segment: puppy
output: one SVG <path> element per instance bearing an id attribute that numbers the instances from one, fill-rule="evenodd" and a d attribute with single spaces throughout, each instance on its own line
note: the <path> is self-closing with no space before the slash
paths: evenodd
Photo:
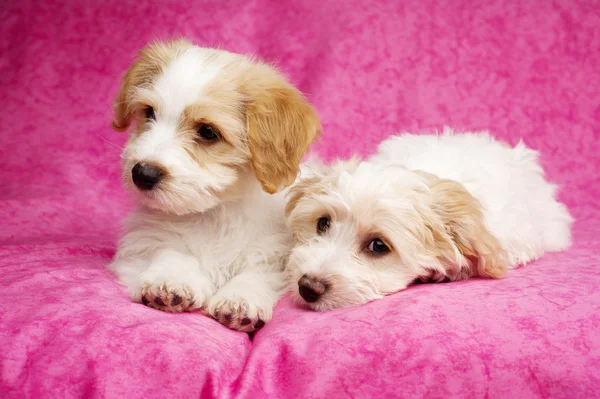
<path id="1" fill-rule="evenodd" d="M 122 154 L 124 183 L 134 194 L 140 205 L 127 221 L 126 229 L 111 267 L 127 288 L 133 300 L 163 311 L 178 312 L 202 309 L 223 324 L 241 331 L 253 331 L 267 322 L 285 284 L 283 264 L 293 241 L 285 223 L 283 194 L 276 193 L 296 180 L 301 158 L 321 129 L 317 116 L 302 94 L 292 86 L 272 67 L 240 55 L 218 50 L 197 47 L 185 41 L 151 44 L 140 52 L 138 58 L 125 74 L 115 107 L 114 130 L 123 131 L 136 122 Z"/>
<path id="2" fill-rule="evenodd" d="M 348 161 L 335 164 L 325 171 L 301 178 L 289 193 L 286 213 L 296 242 L 287 266 L 292 297 L 302 305 L 314 310 L 322 311 L 364 303 L 404 289 L 415 280 L 436 282 L 462 280 L 474 276 L 502 278 L 509 269 L 539 258 L 544 252 L 564 250 L 570 246 L 572 218 L 566 207 L 555 199 L 556 187 L 546 181 L 538 160 L 538 153 L 521 143 L 512 148 L 495 140 L 486 133 L 455 135 L 448 129 L 440 136 L 401 135 L 384 141 L 376 154 L 367 162 Z"/>

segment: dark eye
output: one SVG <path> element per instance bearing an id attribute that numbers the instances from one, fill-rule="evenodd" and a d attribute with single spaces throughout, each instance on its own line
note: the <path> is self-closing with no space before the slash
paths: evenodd
<path id="1" fill-rule="evenodd" d="M 390 251 L 390 249 L 381 239 L 377 238 L 373 240 L 372 240 L 367 247 L 367 250 L 372 253 L 377 254 L 381 254 L 386 253 Z"/>
<path id="2" fill-rule="evenodd" d="M 145 111 L 145 113 L 146 119 L 150 120 L 154 120 L 156 119 L 155 112 L 153 107 L 147 107 Z"/>
<path id="3" fill-rule="evenodd" d="M 218 140 L 219 139 L 219 135 L 217 130 L 211 126 L 206 124 L 202 124 L 198 129 L 198 135 L 203 141 L 208 142 L 214 142 Z"/>
<path id="4" fill-rule="evenodd" d="M 328 217 L 322 217 L 318 220 L 317 227 L 317 232 L 321 235 L 327 232 L 330 226 L 330 218 Z"/>

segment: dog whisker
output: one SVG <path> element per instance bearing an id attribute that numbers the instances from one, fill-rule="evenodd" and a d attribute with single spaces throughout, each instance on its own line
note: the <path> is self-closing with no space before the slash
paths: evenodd
<path id="1" fill-rule="evenodd" d="M 99 138 L 109 145 L 109 146 L 118 151 L 123 151 L 123 148 L 116 144 L 103 137 L 96 132 L 94 131 L 93 133 Z"/>

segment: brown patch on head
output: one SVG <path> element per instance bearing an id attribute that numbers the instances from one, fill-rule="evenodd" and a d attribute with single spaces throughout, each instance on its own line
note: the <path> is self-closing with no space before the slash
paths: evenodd
<path id="1" fill-rule="evenodd" d="M 124 75 L 120 90 L 115 103 L 115 117 L 111 125 L 116 131 L 124 131 L 130 126 L 132 117 L 135 111 L 136 105 L 133 100 L 134 93 L 132 89 L 139 88 L 149 87 L 162 72 L 168 64 L 186 49 L 193 45 L 185 40 L 176 40 L 164 43 L 154 43 L 147 46 L 140 51 L 136 60 Z"/>
<path id="2" fill-rule="evenodd" d="M 239 149 L 243 149 L 247 146 L 244 139 L 243 130 L 243 113 L 239 108 L 239 103 L 233 99 L 225 100 L 216 99 L 212 96 L 207 95 L 207 100 L 193 105 L 187 106 L 179 123 L 178 131 L 192 131 L 195 135 L 202 125 L 208 125 L 219 135 L 220 141 L 224 141 L 229 144 Z M 192 137 L 196 139 L 197 135 Z"/>
<path id="3" fill-rule="evenodd" d="M 436 179 L 430 186 L 433 199 L 431 206 L 439 218 L 443 226 L 432 226 L 431 231 L 435 245 L 444 262 L 448 267 L 448 278 L 455 280 L 467 278 L 472 274 L 488 277 L 497 278 L 503 277 L 507 270 L 505 254 L 497 238 L 490 233 L 485 225 L 481 204 L 462 185 L 455 181 L 442 179 Z M 469 262 L 471 268 L 465 269 L 456 264 L 454 254 L 456 250 Z"/>
<path id="4" fill-rule="evenodd" d="M 300 91 L 292 86 L 272 68 L 264 64 L 256 63 L 245 71 L 245 82 L 242 88 L 247 97 L 246 120 L 249 145 L 252 167 L 257 178 L 266 192 L 274 193 L 294 182 L 299 170 L 300 161 L 311 143 L 321 133 L 321 126 L 315 111 Z"/>

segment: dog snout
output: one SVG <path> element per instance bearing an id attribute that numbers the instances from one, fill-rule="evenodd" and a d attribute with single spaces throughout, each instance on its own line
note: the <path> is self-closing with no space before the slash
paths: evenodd
<path id="1" fill-rule="evenodd" d="M 326 292 L 328 288 L 328 284 L 321 280 L 316 278 L 310 277 L 308 275 L 304 275 L 298 280 L 299 292 L 303 299 L 307 302 L 315 302 Z"/>
<path id="2" fill-rule="evenodd" d="M 134 165 L 132 169 L 132 179 L 137 188 L 143 191 L 151 190 L 153 188 L 157 185 L 163 176 L 161 169 L 156 166 L 149 164 L 140 162 Z"/>

